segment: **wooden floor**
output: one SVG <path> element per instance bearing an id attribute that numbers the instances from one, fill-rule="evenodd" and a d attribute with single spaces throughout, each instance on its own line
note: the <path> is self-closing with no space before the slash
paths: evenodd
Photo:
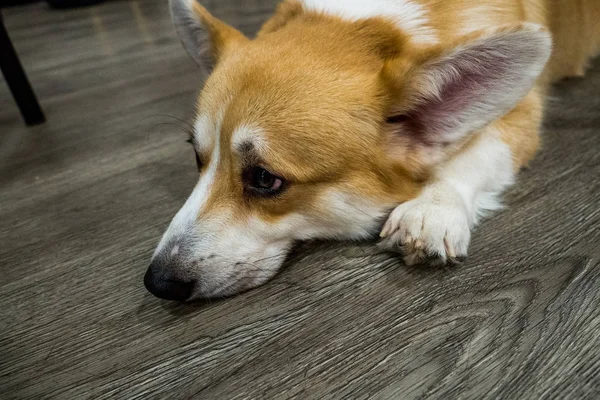
<path id="1" fill-rule="evenodd" d="M 164 228 L 192 189 L 196 175 L 193 157 L 178 119 L 190 119 L 199 75 L 179 44 L 167 15 L 167 0 L 113 1 L 72 11 L 51 11 L 42 3 L 4 10 L 5 22 L 49 119 L 44 126 L 25 128 L 3 80 L 0 89 L 0 399 L 151 399 L 155 398 L 198 399 L 327 398 L 436 399 L 600 399 L 600 62 L 596 62 L 587 78 L 561 83 L 553 95 L 545 132 L 545 149 L 506 197 L 507 208 L 484 223 L 475 234 L 468 263 L 457 269 L 407 269 L 396 256 L 379 253 L 372 244 L 315 243 L 299 245 L 282 273 L 262 288 L 228 300 L 193 306 L 160 301 L 146 292 L 141 281 L 153 250 Z M 274 0 L 215 0 L 204 2 L 216 14 L 250 34 L 273 11 Z"/>

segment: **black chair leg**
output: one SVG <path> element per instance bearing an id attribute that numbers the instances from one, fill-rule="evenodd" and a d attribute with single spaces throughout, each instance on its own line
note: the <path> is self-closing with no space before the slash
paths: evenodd
<path id="1" fill-rule="evenodd" d="M 21 65 L 18 57 L 8 35 L 1 16 L 0 17 L 0 67 L 8 85 L 16 102 L 27 125 L 35 125 L 45 122 L 45 117 L 38 102 L 34 92 Z"/>

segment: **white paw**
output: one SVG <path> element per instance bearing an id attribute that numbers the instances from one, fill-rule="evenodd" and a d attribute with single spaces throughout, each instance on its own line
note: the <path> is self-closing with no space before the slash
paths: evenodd
<path id="1" fill-rule="evenodd" d="M 390 215 L 380 235 L 383 238 L 379 245 L 389 251 L 401 252 L 407 265 L 423 264 L 438 265 L 443 265 L 447 263 L 458 263 L 466 257 L 470 238 L 470 227 L 467 211 L 463 203 L 459 198 L 454 196 L 443 197 L 437 196 L 423 195 L 415 199 L 397 206 Z"/>

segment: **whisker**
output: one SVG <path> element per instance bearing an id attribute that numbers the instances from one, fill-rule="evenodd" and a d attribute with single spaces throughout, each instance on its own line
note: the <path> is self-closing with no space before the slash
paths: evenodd
<path id="1" fill-rule="evenodd" d="M 135 129 L 139 129 L 140 125 L 145 121 L 151 118 L 159 117 L 168 118 L 175 121 L 160 122 L 154 125 L 148 132 L 146 139 L 148 140 L 150 135 L 158 126 L 169 125 L 174 126 L 178 128 L 189 136 L 193 138 L 194 130 L 193 125 L 186 121 L 180 118 L 169 115 L 163 114 L 154 114 L 145 117 L 140 120 L 137 125 Z"/>
<path id="2" fill-rule="evenodd" d="M 138 126 L 138 129 L 141 124 L 141 123 L 150 118 L 157 117 L 161 117 L 170 118 L 180 122 L 186 125 L 187 125 L 188 129 L 193 131 L 193 126 L 188 122 L 184 120 L 170 115 L 162 114 L 154 114 L 145 117 L 138 122 L 137 128 Z"/>
<path id="3" fill-rule="evenodd" d="M 189 135 L 190 133 L 183 127 L 172 122 L 163 122 L 155 124 L 151 129 L 149 129 L 147 133 L 146 140 L 147 141 L 149 140 L 150 136 L 155 130 L 158 127 L 167 125 L 176 127 L 178 128 L 185 133 Z"/>

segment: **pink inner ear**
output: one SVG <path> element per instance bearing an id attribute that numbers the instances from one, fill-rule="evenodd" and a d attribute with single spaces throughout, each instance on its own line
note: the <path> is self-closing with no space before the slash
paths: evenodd
<path id="1" fill-rule="evenodd" d="M 447 145 L 459 139 L 473 129 L 480 128 L 497 116 L 495 96 L 502 96 L 503 85 L 510 86 L 511 77 L 524 71 L 510 71 L 510 67 L 519 67 L 509 55 L 511 50 L 499 42 L 496 47 L 492 48 L 486 43 L 480 43 L 430 65 L 428 74 L 437 87 L 437 93 L 423 97 L 417 106 L 401 118 L 397 116 L 388 119 L 389 124 L 401 124 L 396 129 L 425 145 Z M 509 86 L 503 90 L 510 90 Z"/>

